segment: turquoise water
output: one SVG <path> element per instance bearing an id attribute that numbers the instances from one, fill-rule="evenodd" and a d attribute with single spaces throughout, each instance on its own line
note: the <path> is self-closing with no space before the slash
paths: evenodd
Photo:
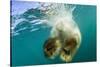
<path id="1" fill-rule="evenodd" d="M 37 25 L 36 27 L 40 27 L 39 30 L 30 32 L 30 28 L 23 30 L 25 31 L 20 31 L 21 34 L 20 35 L 12 36 L 11 39 L 11 53 L 12 51 L 11 58 L 12 58 L 11 61 L 12 65 L 15 66 L 32 65 L 38 65 L 47 64 L 51 64 L 66 63 L 64 62 L 58 57 L 57 57 L 53 60 L 47 59 L 44 55 L 43 50 L 43 46 L 45 41 L 49 36 L 51 28 L 50 27 L 46 28 L 40 28 L 42 27 L 41 25 Z M 81 45 L 72 62 L 72 63 L 81 62 L 85 62 L 96 61 L 96 6 L 84 5 L 76 5 L 76 9 L 75 9 L 73 14 L 74 16 L 74 18 L 80 29 L 82 36 L 82 41 Z M 31 25 L 27 23 L 26 23 L 19 27 L 23 28 L 23 26 L 25 26 L 30 27 Z M 13 4 L 12 5 L 13 7 Z"/>

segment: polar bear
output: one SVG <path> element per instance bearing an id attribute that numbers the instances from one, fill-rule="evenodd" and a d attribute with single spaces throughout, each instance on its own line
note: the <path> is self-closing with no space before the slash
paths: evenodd
<path id="1" fill-rule="evenodd" d="M 80 47 L 81 41 L 81 34 L 79 29 L 77 25 L 74 21 L 74 20 L 66 18 L 67 17 L 62 17 L 56 21 L 55 20 L 55 24 L 51 31 L 50 37 L 48 39 L 45 43 L 44 50 L 46 56 L 52 59 L 53 59 L 58 55 L 60 55 L 60 57 L 62 60 L 67 62 L 71 62 L 79 47 Z"/>

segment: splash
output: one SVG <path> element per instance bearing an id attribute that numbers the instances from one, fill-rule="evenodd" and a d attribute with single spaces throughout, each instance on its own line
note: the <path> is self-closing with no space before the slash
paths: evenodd
<path id="1" fill-rule="evenodd" d="M 40 30 L 41 28 L 54 27 L 55 23 L 56 25 L 56 20 L 62 18 L 60 17 L 64 17 L 64 16 L 68 18 L 70 18 L 68 17 L 73 15 L 71 15 L 73 11 L 73 10 L 76 8 L 65 4 L 50 3 L 42 3 L 38 2 L 34 2 L 32 3 L 31 4 L 31 5 L 34 4 L 33 7 L 29 5 L 30 7 L 29 8 L 27 7 L 22 10 L 22 9 L 18 7 L 14 6 L 14 2 L 12 6 L 11 19 L 11 30 L 12 36 L 20 35 L 20 32 L 28 29 L 29 31 L 30 32 Z M 24 5 L 28 5 L 29 4 L 22 4 Z M 37 25 L 41 25 L 42 26 L 40 26 Z M 37 27 L 35 26 L 39 26 L 38 27 Z M 21 9 L 21 12 L 20 10 Z M 38 15 L 40 16 L 37 16 Z M 26 24 L 28 25 L 25 25 Z"/>

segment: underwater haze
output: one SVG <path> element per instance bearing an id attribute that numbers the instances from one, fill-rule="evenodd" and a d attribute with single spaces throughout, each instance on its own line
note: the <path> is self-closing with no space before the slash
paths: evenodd
<path id="1" fill-rule="evenodd" d="M 11 1 L 11 34 L 11 66 L 19 66 L 36 65 L 50 64 L 54 64 L 67 63 L 63 61 L 58 56 L 53 60 L 48 59 L 44 56 L 43 47 L 45 40 L 49 37 L 51 29 L 51 26 L 47 26 L 46 22 L 47 22 L 46 20 L 42 20 L 42 18 L 46 16 L 43 12 L 42 14 L 41 11 L 36 8 L 41 6 L 39 4 L 38 2 L 30 1 L 31 2 L 25 1 Z M 69 5 L 75 6 L 75 8 L 73 12 L 74 19 L 76 22 L 79 28 L 81 33 L 82 39 L 80 47 L 74 57 L 71 63 L 86 62 L 96 61 L 96 6 L 94 5 L 84 5 L 68 4 Z"/>

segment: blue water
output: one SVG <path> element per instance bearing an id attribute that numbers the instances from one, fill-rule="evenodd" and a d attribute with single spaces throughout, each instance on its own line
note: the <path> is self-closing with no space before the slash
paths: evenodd
<path id="1" fill-rule="evenodd" d="M 48 28 L 40 28 L 39 30 L 31 32 L 29 30 L 31 29 L 26 29 L 26 30 L 19 32 L 21 33 L 20 35 L 12 36 L 11 37 L 11 53 L 12 51 L 11 58 L 11 62 L 13 66 L 17 66 L 30 65 L 38 65 L 47 64 L 51 64 L 66 63 L 62 61 L 59 57 L 59 56 L 53 60 L 47 59 L 44 55 L 43 50 L 43 46 L 45 41 L 49 36 L 51 28 L 50 27 Z M 96 6 L 88 5 L 76 5 L 76 8 L 73 14 L 74 16 L 74 18 L 78 25 L 80 29 L 82 36 L 82 41 L 81 45 L 72 62 L 72 63 L 77 62 L 85 62 L 96 61 Z M 41 27 L 41 25 L 38 25 L 38 27 Z M 24 26 L 23 24 L 22 26 Z"/>
<path id="2" fill-rule="evenodd" d="M 81 61 L 85 62 L 83 61 L 95 61 L 96 59 L 96 6 L 77 6 L 77 8 L 74 13 L 75 16 L 76 14 L 76 18 L 75 19 L 77 23 L 79 26 L 82 36 L 82 43 L 77 54 L 76 55 L 73 61 L 81 62 Z"/>

